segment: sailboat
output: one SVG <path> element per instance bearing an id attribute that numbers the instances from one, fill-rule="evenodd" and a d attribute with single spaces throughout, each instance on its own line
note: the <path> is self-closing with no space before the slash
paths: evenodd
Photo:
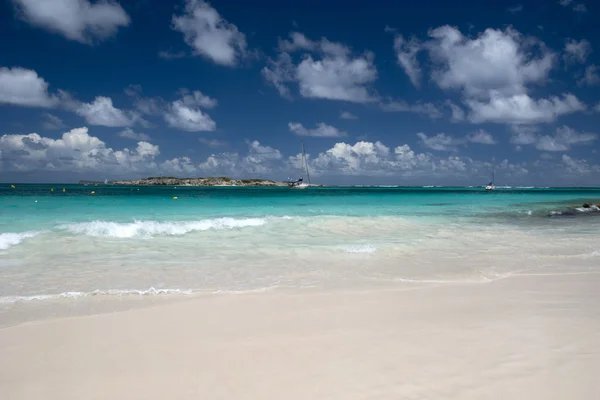
<path id="1" fill-rule="evenodd" d="M 492 174 L 492 180 L 485 188 L 485 190 L 495 190 L 495 184 L 494 186 L 495 176 L 495 172 L 493 169 Z"/>
<path id="2" fill-rule="evenodd" d="M 108 184 L 108 180 L 109 179 L 105 178 L 104 183 L 105 185 Z"/>
<path id="3" fill-rule="evenodd" d="M 309 187 L 310 185 L 310 177 L 308 169 L 308 166 L 305 153 L 304 143 L 302 141 L 302 165 L 303 173 L 306 172 L 306 175 L 308 183 L 304 182 L 304 181 L 303 177 L 302 177 L 295 181 L 288 181 L 288 187 L 294 189 L 305 189 Z"/>

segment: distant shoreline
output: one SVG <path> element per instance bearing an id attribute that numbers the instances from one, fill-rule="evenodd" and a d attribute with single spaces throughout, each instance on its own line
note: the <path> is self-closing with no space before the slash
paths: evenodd
<path id="1" fill-rule="evenodd" d="M 106 182 L 110 185 L 129 186 L 241 186 L 282 187 L 287 186 L 287 183 L 264 179 L 234 179 L 227 177 L 188 178 L 166 177 L 150 177 L 134 180 L 120 180 Z M 88 185 L 93 184 L 95 185 L 104 184 L 102 181 L 79 181 L 78 184 Z"/>

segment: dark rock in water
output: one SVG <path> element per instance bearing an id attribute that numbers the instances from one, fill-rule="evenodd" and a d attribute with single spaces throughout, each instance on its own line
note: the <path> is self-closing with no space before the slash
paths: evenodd
<path id="1" fill-rule="evenodd" d="M 591 208 L 591 205 L 588 203 L 584 203 L 583 206 L 583 208 Z"/>

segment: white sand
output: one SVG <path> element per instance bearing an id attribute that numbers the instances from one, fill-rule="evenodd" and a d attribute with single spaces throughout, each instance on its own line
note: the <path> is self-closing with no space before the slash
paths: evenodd
<path id="1" fill-rule="evenodd" d="M 422 288 L 414 290 L 385 290 L 346 293 L 256 294 L 214 296 L 149 308 L 93 316 L 40 322 L 0 329 L 0 399 L 20 399 L 444 399 L 598 399 L 600 395 L 600 275 L 577 275 L 516 277 L 493 283 Z"/>

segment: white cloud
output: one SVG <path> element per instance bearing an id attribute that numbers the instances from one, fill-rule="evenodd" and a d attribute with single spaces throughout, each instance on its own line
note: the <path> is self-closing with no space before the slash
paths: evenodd
<path id="1" fill-rule="evenodd" d="M 521 12 L 523 9 L 523 5 L 521 4 L 519 4 L 508 8 L 507 10 L 511 13 L 515 14 Z"/>
<path id="2" fill-rule="evenodd" d="M 440 110 L 432 103 L 423 103 L 409 104 L 404 101 L 389 101 L 380 103 L 380 107 L 383 111 L 390 112 L 409 112 L 426 115 L 433 119 L 441 118 L 442 114 Z"/>
<path id="3" fill-rule="evenodd" d="M 586 4 L 579 3 L 574 6 L 573 9 L 576 12 L 583 13 L 587 12 L 587 7 L 584 5 Z"/>
<path id="4" fill-rule="evenodd" d="M 456 105 L 452 102 L 448 100 L 446 103 L 451 110 L 451 121 L 454 122 L 460 122 L 464 120 L 465 118 L 465 113 L 460 107 Z"/>
<path id="5" fill-rule="evenodd" d="M 581 86 L 586 85 L 592 86 L 600 85 L 600 77 L 598 74 L 598 67 L 593 64 L 586 67 L 583 77 L 576 82 Z"/>
<path id="6" fill-rule="evenodd" d="M 237 27 L 221 17 L 217 10 L 207 3 L 201 0 L 186 0 L 185 14 L 179 16 L 174 15 L 172 19 L 173 29 L 183 33 L 185 42 L 194 49 L 195 54 L 199 55 L 211 60 L 217 64 L 227 66 L 236 66 L 240 60 L 247 55 L 247 45 L 245 35 L 239 31 Z"/>
<path id="7" fill-rule="evenodd" d="M 112 99 L 104 96 L 99 96 L 91 103 L 81 103 L 75 108 L 75 112 L 79 115 L 85 118 L 88 124 L 93 125 L 97 125 L 111 127 L 122 127 L 134 125 L 137 117 L 134 113 L 123 111 L 113 106 Z"/>
<path id="8" fill-rule="evenodd" d="M 573 0 L 560 0 L 558 1 L 560 5 L 565 7 L 571 4 Z"/>
<path id="9" fill-rule="evenodd" d="M 572 146 L 590 144 L 595 141 L 598 137 L 596 133 L 579 132 L 565 125 L 557 128 L 554 135 L 540 135 L 532 130 L 518 130 L 515 135 L 511 138 L 511 143 L 519 145 L 533 145 L 536 149 L 549 152 L 564 151 L 569 150 Z"/>
<path id="10" fill-rule="evenodd" d="M 164 114 L 164 118 L 168 125 L 175 128 L 191 132 L 206 131 L 214 131 L 216 128 L 216 123 L 211 119 L 209 115 L 203 112 L 200 108 L 187 105 L 181 100 L 178 100 L 171 103 L 168 111 Z"/>
<path id="11" fill-rule="evenodd" d="M 44 128 L 44 129 L 51 130 L 57 130 L 65 128 L 66 126 L 62 120 L 58 117 L 52 114 L 48 113 L 44 113 L 43 116 L 44 120 L 42 124 Z"/>
<path id="12" fill-rule="evenodd" d="M 58 105 L 59 101 L 59 96 L 48 94 L 48 83 L 33 70 L 18 67 L 10 68 L 2 67 L 0 70 L 0 103 L 4 103 L 21 106 L 50 108 Z"/>
<path id="13" fill-rule="evenodd" d="M 137 84 L 129 84 L 124 90 L 125 94 L 131 97 L 137 97 L 141 94 L 142 90 L 141 85 Z"/>
<path id="14" fill-rule="evenodd" d="M 526 85 L 532 83 L 541 83 L 545 81 L 550 70 L 553 66 L 555 57 L 553 53 L 546 49 L 543 43 L 533 38 L 525 37 L 511 27 L 503 30 L 489 28 L 474 39 L 466 37 L 456 28 L 446 25 L 430 31 L 429 35 L 432 39 L 424 44 L 434 65 L 432 78 L 442 89 L 461 89 L 469 97 L 487 98 L 492 94 L 506 96 L 512 96 L 526 93 Z"/>
<path id="15" fill-rule="evenodd" d="M 287 82 L 293 82 L 296 78 L 296 70 L 291 57 L 288 53 L 280 53 L 276 60 L 270 59 L 267 60 L 267 65 L 260 71 L 266 81 L 274 86 L 282 97 L 290 99 L 291 97 L 289 88 L 286 85 Z"/>
<path id="16" fill-rule="evenodd" d="M 120 5 L 114 0 L 99 1 L 92 3 L 88 0 L 13 0 L 20 18 L 31 24 L 59 34 L 71 40 L 87 44 L 106 39 L 116 34 L 118 29 L 129 25 L 130 18 Z"/>
<path id="17" fill-rule="evenodd" d="M 148 171 L 156 168 L 155 157 L 160 153 L 158 147 L 146 142 L 139 142 L 134 150 L 125 149 L 121 150 L 115 150 L 108 148 L 102 140 L 88 134 L 88 129 L 84 127 L 71 130 L 63 134 L 60 139 L 55 139 L 43 137 L 36 133 L 25 135 L 4 135 L 0 137 L 1 164 L 3 169 L 13 171 L 36 171 L 40 170 L 77 172 L 92 171 L 111 171 L 115 173 L 138 171 Z"/>
<path id="18" fill-rule="evenodd" d="M 349 112 L 345 111 L 340 114 L 340 118 L 343 119 L 351 120 L 358 119 L 358 117 Z"/>
<path id="19" fill-rule="evenodd" d="M 416 134 L 420 139 L 421 143 L 426 147 L 438 151 L 457 151 L 459 146 L 465 143 L 465 140 L 453 137 L 444 133 L 440 133 L 434 136 L 428 136 L 421 132 Z"/>
<path id="20" fill-rule="evenodd" d="M 144 141 L 148 142 L 151 140 L 150 136 L 144 133 L 138 133 L 134 132 L 131 128 L 127 127 L 123 131 L 119 132 L 119 136 L 123 138 L 135 140 L 140 141 Z"/>
<path id="21" fill-rule="evenodd" d="M 489 133 L 483 130 L 484 129 L 480 129 L 467 135 L 467 139 L 469 142 L 488 145 L 493 145 L 497 143 L 493 136 Z"/>
<path id="22" fill-rule="evenodd" d="M 301 136 L 324 137 L 334 138 L 347 136 L 347 133 L 340 130 L 330 125 L 323 123 L 318 123 L 315 129 L 309 129 L 305 128 L 302 124 L 290 122 L 288 125 L 290 131 L 296 135 Z"/>
<path id="23" fill-rule="evenodd" d="M 599 173 L 600 171 L 600 165 L 590 165 L 586 160 L 573 158 L 563 153 L 561 160 L 567 172 L 574 174 L 580 175 L 584 175 L 588 174 L 592 172 Z"/>
<path id="24" fill-rule="evenodd" d="M 373 57 L 370 53 L 365 56 L 351 59 L 345 56 L 327 56 L 320 60 L 314 60 L 310 55 L 305 57 L 297 67 L 296 75 L 299 83 L 300 94 L 304 97 L 346 101 L 360 103 L 375 101 L 366 85 L 377 79 L 377 71 L 373 63 Z"/>
<path id="25" fill-rule="evenodd" d="M 186 57 L 186 53 L 182 51 L 177 52 L 163 51 L 159 51 L 158 56 L 161 58 L 169 60 L 170 59 L 178 59 Z"/>
<path id="26" fill-rule="evenodd" d="M 210 109 L 217 107 L 218 102 L 217 100 L 203 94 L 201 91 L 197 90 L 191 92 L 187 89 L 183 89 L 179 91 L 183 97 L 181 99 L 184 105 L 191 107 L 195 106 Z"/>
<path id="27" fill-rule="evenodd" d="M 465 102 L 471 110 L 468 118 L 475 123 L 492 122 L 496 123 L 517 124 L 534 124 L 554 121 L 557 117 L 585 110 L 586 106 L 577 99 L 574 95 L 567 93 L 561 97 L 555 96 L 545 99 L 533 99 L 525 94 L 520 94 L 507 97 L 497 95 L 493 95 L 489 101 L 481 101 L 473 99 L 467 99 Z"/>
<path id="28" fill-rule="evenodd" d="M 578 132 L 571 128 L 565 125 L 556 129 L 555 135 L 551 136 L 547 135 L 539 136 L 535 145 L 537 149 L 545 151 L 565 151 L 569 150 L 571 146 L 588 144 L 594 141 L 599 137 L 596 133 Z"/>
<path id="29" fill-rule="evenodd" d="M 402 35 L 397 35 L 394 40 L 394 49 L 396 52 L 397 60 L 398 64 L 402 67 L 413 85 L 418 88 L 420 86 L 421 70 L 417 57 L 418 52 L 422 49 L 420 43 L 416 38 L 412 38 L 408 41 L 404 39 Z"/>
<path id="30" fill-rule="evenodd" d="M 236 153 L 228 153 L 212 154 L 203 162 L 198 165 L 199 169 L 208 173 L 218 175 L 228 175 L 238 177 L 265 177 L 271 175 L 277 171 L 281 171 L 281 161 L 283 157 L 280 151 L 269 146 L 262 145 L 259 141 L 247 141 L 248 153 L 243 157 Z"/>
<path id="31" fill-rule="evenodd" d="M 572 39 L 567 39 L 566 41 L 563 58 L 564 58 L 566 62 L 572 62 L 585 63 L 588 57 L 592 50 L 590 42 L 585 39 L 579 41 Z"/>
<path id="32" fill-rule="evenodd" d="M 331 42 L 324 38 L 316 42 L 306 38 L 302 33 L 290 33 L 291 41 L 284 40 L 279 43 L 280 51 L 288 51 L 279 54 L 277 60 L 269 59 L 262 71 L 263 77 L 278 90 L 283 97 L 290 97 L 290 91 L 286 84 L 288 82 L 297 82 L 301 96 L 308 98 L 314 98 L 364 103 L 377 100 L 369 85 L 377 79 L 377 70 L 373 62 L 374 55 L 369 51 L 359 56 L 352 56 L 349 48 L 339 43 Z M 301 51 L 305 52 L 300 62 L 296 66 L 291 56 L 288 52 Z"/>
<path id="33" fill-rule="evenodd" d="M 204 144 L 209 147 L 214 148 L 227 146 L 228 144 L 227 142 L 215 139 L 199 138 L 198 141 L 203 144 Z"/>

